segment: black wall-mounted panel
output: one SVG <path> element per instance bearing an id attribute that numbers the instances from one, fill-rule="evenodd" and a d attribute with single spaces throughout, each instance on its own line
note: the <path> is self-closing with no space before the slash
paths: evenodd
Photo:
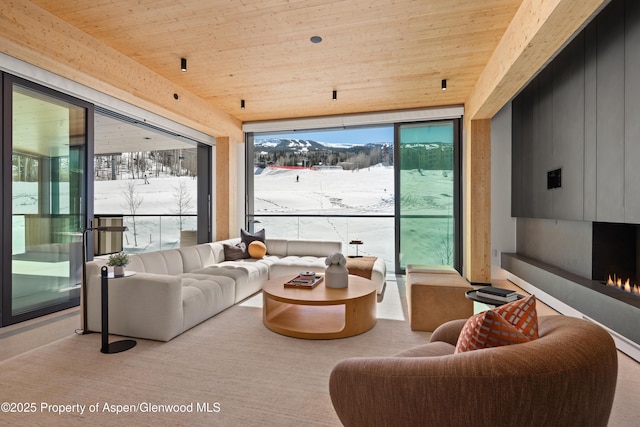
<path id="1" fill-rule="evenodd" d="M 561 188 L 562 186 L 562 169 L 560 168 L 561 169 L 557 169 L 550 171 L 547 172 L 547 189 L 552 189 Z"/>

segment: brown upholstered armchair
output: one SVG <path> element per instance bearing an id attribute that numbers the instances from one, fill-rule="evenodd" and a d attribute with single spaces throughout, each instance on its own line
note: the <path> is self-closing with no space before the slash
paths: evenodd
<path id="1" fill-rule="evenodd" d="M 330 377 L 330 395 L 337 414 L 345 426 L 457 426 L 581 426 L 606 426 L 611 412 L 617 377 L 617 352 L 612 338 L 602 327 L 585 320 L 558 315 L 539 317 L 539 339 L 526 343 L 454 354 L 455 344 L 465 320 L 457 320 L 443 324 L 432 335 L 430 343 L 413 348 L 391 357 L 362 357 L 343 360 L 334 367 Z"/>

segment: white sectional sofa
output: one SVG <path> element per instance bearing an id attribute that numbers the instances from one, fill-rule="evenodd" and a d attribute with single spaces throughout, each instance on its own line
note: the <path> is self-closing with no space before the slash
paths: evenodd
<path id="1" fill-rule="evenodd" d="M 341 250 L 341 241 L 266 239 L 267 255 L 260 259 L 250 258 L 232 261 L 225 260 L 224 244 L 234 245 L 240 242 L 238 238 L 176 249 L 131 255 L 127 271 L 135 271 L 136 275 L 109 280 L 109 332 L 113 334 L 164 341 L 168 341 L 185 331 L 261 290 L 263 285 L 268 279 L 310 270 L 321 272 L 325 269 L 325 257 Z M 101 331 L 101 285 L 100 268 L 105 264 L 105 260 L 96 260 L 87 263 L 87 275 L 86 298 L 87 309 L 86 330 L 97 332 Z M 380 300 L 385 288 L 386 267 L 383 259 L 378 259 L 374 266 L 371 279 L 376 285 Z"/>

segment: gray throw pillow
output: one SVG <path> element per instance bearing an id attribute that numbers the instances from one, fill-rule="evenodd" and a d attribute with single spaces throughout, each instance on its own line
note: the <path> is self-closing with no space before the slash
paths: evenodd
<path id="1" fill-rule="evenodd" d="M 247 248 L 251 242 L 256 241 L 256 240 L 265 243 L 265 230 L 263 229 L 254 233 L 250 233 L 246 231 L 243 229 L 241 229 L 241 242 L 245 244 Z"/>
<path id="2" fill-rule="evenodd" d="M 231 261 L 243 259 L 250 258 L 250 256 L 247 250 L 247 246 L 243 242 L 239 242 L 239 243 L 235 245 L 223 244 L 223 248 L 225 257 L 225 261 Z"/>

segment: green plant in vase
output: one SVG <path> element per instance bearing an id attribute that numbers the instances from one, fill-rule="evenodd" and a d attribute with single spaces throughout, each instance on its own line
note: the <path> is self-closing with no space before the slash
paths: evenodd
<path id="1" fill-rule="evenodd" d="M 125 252 L 115 253 L 110 255 L 108 259 L 107 265 L 113 267 L 114 271 L 114 277 L 120 277 L 124 276 L 125 267 L 129 262 L 129 257 Z"/>

